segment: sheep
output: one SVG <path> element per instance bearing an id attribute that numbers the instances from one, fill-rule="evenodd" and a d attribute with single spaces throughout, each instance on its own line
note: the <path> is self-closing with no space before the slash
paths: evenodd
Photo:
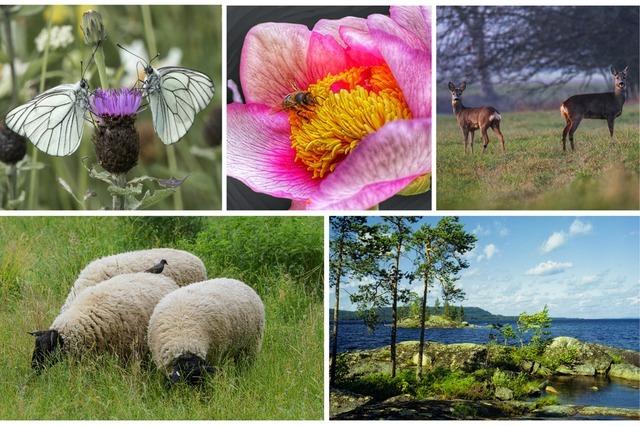
<path id="1" fill-rule="evenodd" d="M 128 252 L 105 257 L 92 261 L 82 270 L 72 287 L 60 312 L 64 312 L 78 295 L 86 289 L 119 274 L 139 272 L 145 271 L 165 259 L 165 266 L 161 274 L 171 277 L 178 286 L 182 286 L 207 279 L 206 270 L 204 264 L 197 256 L 185 251 L 167 248 L 152 249 Z"/>
<path id="2" fill-rule="evenodd" d="M 157 367 L 164 372 L 173 383 L 183 380 L 192 385 L 201 383 L 206 373 L 214 372 L 217 365 L 226 358 L 253 360 L 261 350 L 265 322 L 263 302 L 252 288 L 238 280 L 226 278 L 218 278 L 185 286 L 166 295 L 156 306 L 149 322 L 147 337 L 152 358 Z"/>
<path id="3" fill-rule="evenodd" d="M 38 331 L 30 333 L 36 337 L 35 348 L 32 357 L 32 367 L 38 374 L 43 368 L 53 364 L 60 359 L 62 354 L 77 357 L 89 352 L 111 352 L 126 360 L 132 355 L 148 353 L 146 338 L 148 322 L 155 306 L 165 295 L 179 288 L 172 278 L 163 275 L 144 273 L 130 273 L 116 276 L 85 290 L 75 298 L 65 311 L 59 314 L 48 330 Z"/>

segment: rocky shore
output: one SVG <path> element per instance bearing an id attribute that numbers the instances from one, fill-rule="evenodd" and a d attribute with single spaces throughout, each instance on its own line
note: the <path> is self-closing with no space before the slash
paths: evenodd
<path id="1" fill-rule="evenodd" d="M 517 352 L 517 348 L 493 344 L 487 345 L 468 343 L 447 344 L 428 342 L 424 352 L 423 363 L 425 372 L 443 369 L 474 374 L 482 370 L 498 371 L 506 377 L 529 377 L 537 386 L 527 387 L 527 396 L 553 395 L 557 390 L 548 386 L 548 380 L 558 376 L 596 376 L 612 378 L 623 382 L 636 389 L 640 388 L 640 352 L 620 349 L 580 341 L 571 337 L 555 337 L 545 348 L 543 353 L 533 359 L 523 359 Z M 400 418 L 428 419 L 562 417 L 640 418 L 640 409 L 622 409 L 616 408 L 560 405 L 549 403 L 543 406 L 530 401 L 517 401 L 514 392 L 518 392 L 522 400 L 522 390 L 510 389 L 507 381 L 506 385 L 489 384 L 485 387 L 491 389 L 492 395 L 483 394 L 489 400 L 418 399 L 410 395 L 396 395 L 382 401 L 371 396 L 359 395 L 339 389 L 331 389 L 331 418 L 351 419 Z M 387 347 L 341 354 L 342 383 L 348 383 L 370 375 L 390 373 L 390 349 Z M 417 362 L 418 342 L 410 341 L 397 344 L 397 371 L 415 370 Z"/>

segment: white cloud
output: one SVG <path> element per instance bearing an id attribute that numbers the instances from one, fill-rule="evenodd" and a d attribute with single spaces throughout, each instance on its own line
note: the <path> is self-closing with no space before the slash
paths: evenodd
<path id="1" fill-rule="evenodd" d="M 497 247 L 493 244 L 491 243 L 487 245 L 486 245 L 483 250 L 483 254 L 478 255 L 476 259 L 479 262 L 485 259 L 489 260 L 490 259 L 499 251 Z"/>
<path id="2" fill-rule="evenodd" d="M 504 237 L 508 236 L 510 232 L 509 229 L 500 222 L 499 221 L 495 221 L 497 222 L 494 222 L 494 225 L 497 230 L 498 234 L 500 237 Z"/>
<path id="3" fill-rule="evenodd" d="M 633 296 L 635 297 L 630 297 L 626 299 L 628 300 L 630 305 L 640 305 L 640 296 Z"/>
<path id="4" fill-rule="evenodd" d="M 567 242 L 567 238 L 565 232 L 561 231 L 552 233 L 542 246 L 541 249 L 543 253 L 548 253 L 558 248 Z"/>
<path id="5" fill-rule="evenodd" d="M 561 262 L 547 261 L 541 263 L 530 269 L 526 271 L 526 275 L 533 275 L 537 276 L 558 274 L 563 272 L 567 269 L 572 267 L 574 265 L 570 262 Z"/>
<path id="6" fill-rule="evenodd" d="M 475 235 L 485 236 L 490 234 L 490 230 L 485 228 L 478 224 L 473 230 L 472 233 L 477 234 Z"/>
<path id="7" fill-rule="evenodd" d="M 487 259 L 491 259 L 498 251 L 497 247 L 493 244 L 488 244 L 484 249 L 484 253 Z"/>
<path id="8" fill-rule="evenodd" d="M 569 230 L 569 234 L 573 236 L 574 235 L 581 235 L 588 234 L 592 231 L 592 227 L 591 223 L 587 222 L 583 222 L 578 219 L 575 219 L 570 226 Z"/>
<path id="9" fill-rule="evenodd" d="M 588 276 L 583 276 L 580 281 L 583 284 L 592 284 L 600 280 L 600 276 L 596 275 L 586 275 Z"/>

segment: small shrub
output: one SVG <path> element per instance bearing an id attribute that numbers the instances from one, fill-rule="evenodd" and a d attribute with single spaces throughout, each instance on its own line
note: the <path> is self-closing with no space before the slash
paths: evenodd
<path id="1" fill-rule="evenodd" d="M 556 405 L 558 404 L 558 397 L 555 395 L 546 395 L 538 398 L 534 401 L 534 408 L 537 409 L 545 406 Z"/>
<path id="2" fill-rule="evenodd" d="M 401 371 L 394 377 L 385 373 L 380 373 L 370 374 L 345 384 L 347 389 L 362 395 L 367 395 L 379 401 L 387 399 L 394 396 L 408 393 L 415 395 L 415 377 L 413 371 Z"/>
<path id="3" fill-rule="evenodd" d="M 517 399 L 527 396 L 539 390 L 542 382 L 535 380 L 530 380 L 529 376 L 524 373 L 512 374 L 497 369 L 490 380 L 494 387 L 505 387 L 513 391 L 514 398 Z"/>

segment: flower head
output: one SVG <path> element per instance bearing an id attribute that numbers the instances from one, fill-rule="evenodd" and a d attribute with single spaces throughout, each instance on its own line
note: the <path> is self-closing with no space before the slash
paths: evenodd
<path id="1" fill-rule="evenodd" d="M 141 102 L 142 94 L 138 89 L 97 89 L 90 98 L 91 111 L 99 117 L 97 128 L 93 136 L 93 140 L 97 158 L 101 166 L 106 170 L 115 174 L 126 173 L 137 164 L 140 147 L 139 135 L 134 125 L 137 112 Z"/>
<path id="2" fill-rule="evenodd" d="M 36 47 L 37 51 L 41 53 L 44 52 L 47 41 L 49 44 L 49 49 L 54 50 L 64 48 L 73 43 L 74 39 L 72 26 L 68 25 L 63 26 L 54 26 L 49 29 L 43 28 L 35 40 Z"/>
<path id="3" fill-rule="evenodd" d="M 391 7 L 390 16 L 372 15 L 365 19 L 348 17 L 336 21 L 320 20 L 311 31 L 303 25 L 267 23 L 254 27 L 245 38 L 241 59 L 240 78 L 247 104 L 235 103 L 229 105 L 228 169 L 231 176 L 239 179 L 256 191 L 292 199 L 292 208 L 319 209 L 367 209 L 404 190 L 413 182 L 422 180 L 431 171 L 430 108 L 430 24 L 428 9 L 419 7 Z"/>
<path id="4" fill-rule="evenodd" d="M 7 164 L 15 164 L 24 158 L 27 148 L 26 139 L 8 128 L 2 123 L 0 126 L 0 161 Z"/>
<path id="5" fill-rule="evenodd" d="M 98 11 L 90 10 L 83 14 L 81 27 L 84 35 L 84 40 L 86 45 L 94 46 L 106 39 L 106 34 L 101 14 Z"/>
<path id="6" fill-rule="evenodd" d="M 92 112 L 101 118 L 108 117 L 113 117 L 136 116 L 142 99 L 142 95 L 141 91 L 137 89 L 120 88 L 118 89 L 97 89 L 90 98 L 91 108 Z"/>

